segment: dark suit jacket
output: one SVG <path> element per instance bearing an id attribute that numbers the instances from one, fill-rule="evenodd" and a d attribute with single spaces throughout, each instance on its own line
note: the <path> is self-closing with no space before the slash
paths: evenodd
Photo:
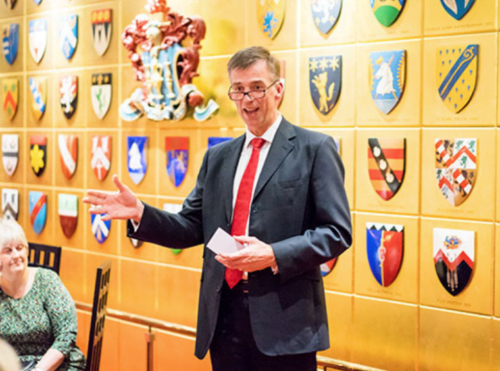
<path id="1" fill-rule="evenodd" d="M 259 349 L 266 355 L 283 355 L 317 351 L 329 348 L 328 327 L 324 291 L 319 265 L 338 256 L 352 244 L 350 213 L 343 182 L 344 169 L 331 137 L 295 126 L 283 119 L 272 144 L 257 184 L 250 210 L 249 234 L 272 246 L 279 270 L 275 276 L 269 268 L 249 274 L 249 309 L 254 338 Z M 210 148 L 206 153 L 198 176 L 196 186 L 184 202 L 182 211 L 178 214 L 171 214 L 146 205 L 138 231 L 134 233 L 129 221 L 128 236 L 173 248 L 184 248 L 207 243 L 219 226 L 230 233 L 232 213 L 233 181 L 245 137 L 241 137 Z M 214 253 L 205 247 L 199 303 L 196 348 L 195 355 L 201 359 L 207 354 L 215 329 L 224 278 L 225 267 L 214 259 Z"/>

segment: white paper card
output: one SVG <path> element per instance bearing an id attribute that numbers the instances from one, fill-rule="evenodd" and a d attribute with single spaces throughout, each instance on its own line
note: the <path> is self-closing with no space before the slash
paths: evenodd
<path id="1" fill-rule="evenodd" d="M 207 244 L 207 247 L 217 254 L 222 253 L 226 254 L 227 253 L 231 253 L 236 252 L 244 248 L 244 246 L 235 240 L 232 236 L 219 227 L 210 240 Z"/>

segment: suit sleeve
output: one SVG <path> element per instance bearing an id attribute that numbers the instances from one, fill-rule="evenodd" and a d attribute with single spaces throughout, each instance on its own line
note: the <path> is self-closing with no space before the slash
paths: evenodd
<path id="1" fill-rule="evenodd" d="M 207 170 L 208 158 L 208 151 L 206 153 L 198 176 L 196 185 L 184 202 L 182 209 L 178 214 L 173 214 L 145 204 L 144 213 L 138 228 L 136 232 L 130 220 L 127 223 L 127 236 L 144 241 L 171 248 L 185 248 L 195 246 L 204 242 L 203 233 L 202 210 L 202 203 L 204 184 Z"/>
<path id="2" fill-rule="evenodd" d="M 279 270 L 280 281 L 285 281 L 310 270 L 338 256 L 351 246 L 352 240 L 352 230 L 349 206 L 344 187 L 344 169 L 333 140 L 330 136 L 324 138 L 319 145 L 314 159 L 310 182 L 310 192 L 313 204 L 311 217 L 307 224 L 309 228 L 301 235 L 295 236 L 272 244 Z"/>

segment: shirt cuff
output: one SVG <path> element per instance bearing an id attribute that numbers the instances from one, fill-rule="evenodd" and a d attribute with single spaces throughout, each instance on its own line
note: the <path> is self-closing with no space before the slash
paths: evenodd
<path id="1" fill-rule="evenodd" d="M 134 221 L 135 220 L 130 219 L 130 221 L 134 229 L 134 233 L 137 232 L 138 229 L 140 225 L 141 224 Z"/>

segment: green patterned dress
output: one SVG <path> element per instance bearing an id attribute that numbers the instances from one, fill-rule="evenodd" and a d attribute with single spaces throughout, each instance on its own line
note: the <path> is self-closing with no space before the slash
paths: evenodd
<path id="1" fill-rule="evenodd" d="M 76 311 L 73 300 L 57 274 L 48 269 L 38 268 L 32 287 L 22 299 L 15 299 L 7 295 L 0 289 L 0 336 L 13 346 L 23 362 L 33 360 L 39 361 L 50 348 L 60 351 L 66 358 L 57 371 L 68 371 L 85 370 L 85 360 L 83 355 L 76 345 L 77 327 Z"/>

